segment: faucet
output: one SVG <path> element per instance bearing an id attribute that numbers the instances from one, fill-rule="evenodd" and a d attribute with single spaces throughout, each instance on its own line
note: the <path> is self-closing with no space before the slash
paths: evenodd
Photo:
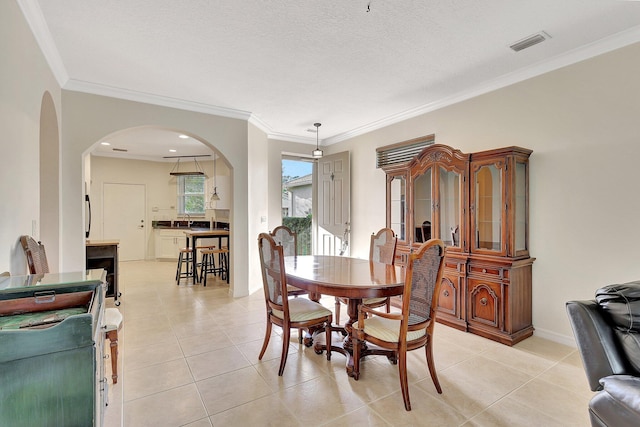
<path id="1" fill-rule="evenodd" d="M 190 215 L 187 213 L 184 214 L 184 215 L 187 219 L 187 227 L 191 227 L 191 221 L 192 223 Z"/>

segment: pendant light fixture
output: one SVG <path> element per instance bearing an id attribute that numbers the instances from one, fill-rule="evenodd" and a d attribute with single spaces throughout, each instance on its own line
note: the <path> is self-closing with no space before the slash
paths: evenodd
<path id="1" fill-rule="evenodd" d="M 321 123 L 313 123 L 316 128 L 316 137 L 317 141 L 316 148 L 312 153 L 312 157 L 315 158 L 321 158 L 323 155 L 323 151 L 319 149 L 319 137 L 318 132 L 319 134 L 319 128 L 321 125 Z"/>
<path id="2" fill-rule="evenodd" d="M 214 177 L 213 175 L 214 187 L 213 192 L 211 195 L 210 200 L 211 202 L 215 201 L 219 201 L 220 199 L 219 195 L 217 194 L 216 173 L 216 156 L 214 152 L 214 165 L 213 163 L 214 169 Z"/>
<path id="3" fill-rule="evenodd" d="M 162 158 L 168 159 L 177 158 L 177 161 L 170 172 L 170 175 L 175 176 L 205 176 L 204 172 L 198 163 L 196 158 L 201 157 L 210 157 L 210 155 L 197 155 L 193 156 L 165 156 Z M 187 171 L 180 171 L 180 162 L 181 158 L 193 158 L 195 170 Z"/>

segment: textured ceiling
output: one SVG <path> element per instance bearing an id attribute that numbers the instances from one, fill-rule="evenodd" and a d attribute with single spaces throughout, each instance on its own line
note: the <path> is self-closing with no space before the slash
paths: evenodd
<path id="1" fill-rule="evenodd" d="M 640 40 L 640 2 L 601 0 L 304 0 L 292 1 L 274 0 L 18 0 L 55 73 L 64 88 L 216 112 L 234 117 L 248 117 L 272 137 L 314 143 L 316 135 L 308 132 L 315 122 L 322 122 L 319 139 L 331 143 L 469 96 Z M 515 54 L 508 46 L 539 31 L 546 31 L 552 39 Z"/>

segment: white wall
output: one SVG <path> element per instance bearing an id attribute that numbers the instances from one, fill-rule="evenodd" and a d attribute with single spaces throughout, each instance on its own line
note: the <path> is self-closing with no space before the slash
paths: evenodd
<path id="1" fill-rule="evenodd" d="M 248 200 L 249 225 L 249 250 L 245 258 L 248 262 L 249 272 L 249 293 L 262 289 L 262 275 L 260 268 L 257 240 L 258 235 L 263 232 L 268 232 L 268 219 L 269 211 L 268 207 L 269 191 L 268 179 L 269 175 L 269 162 L 264 161 L 268 156 L 269 147 L 266 134 L 250 123 L 249 128 L 249 148 L 248 152 L 249 176 L 249 188 L 250 196 Z"/>
<path id="2" fill-rule="evenodd" d="M 15 1 L 0 1 L 0 118 L 2 161 L 0 169 L 0 194 L 2 201 L 0 205 L 0 271 L 9 271 L 13 274 L 25 274 L 27 270 L 25 258 L 19 243 L 19 236 L 25 234 L 40 238 L 40 155 L 40 119 L 43 96 L 48 90 L 57 114 L 58 127 L 49 122 L 51 115 L 45 120 L 48 129 L 59 128 L 60 112 L 60 90 L 20 10 Z M 57 258 L 58 249 L 55 243 L 46 246 L 47 253 L 51 255 L 50 269 L 58 272 Z M 58 205 L 57 192 L 42 195 L 46 204 L 43 208 L 46 213 L 50 205 Z M 46 141 L 58 140 L 57 135 L 49 136 Z M 49 160 L 54 163 L 58 160 L 54 157 Z"/>
<path id="3" fill-rule="evenodd" d="M 328 147 L 326 154 L 347 150 L 352 151 L 352 240 L 354 255 L 366 253 L 370 231 L 379 229 L 385 222 L 385 179 L 383 171 L 375 169 L 375 148 L 432 133 L 436 134 L 436 143 L 449 145 L 467 153 L 506 146 L 517 145 L 534 150 L 530 160 L 530 253 L 537 258 L 533 266 L 533 322 L 537 334 L 566 343 L 574 342 L 564 307 L 567 300 L 592 298 L 596 289 L 602 285 L 640 279 L 640 222 L 637 217 L 640 210 L 638 163 L 640 153 L 640 43 L 571 66 Z"/>

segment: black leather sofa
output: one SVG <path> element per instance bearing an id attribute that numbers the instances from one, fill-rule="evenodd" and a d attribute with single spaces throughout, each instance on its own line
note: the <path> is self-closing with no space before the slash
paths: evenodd
<path id="1" fill-rule="evenodd" d="M 566 305 L 567 311 L 591 390 L 598 391 L 589 403 L 589 413 L 592 426 L 640 426 L 640 281 L 606 286 L 597 290 L 595 300 L 579 301 L 569 301 Z"/>

